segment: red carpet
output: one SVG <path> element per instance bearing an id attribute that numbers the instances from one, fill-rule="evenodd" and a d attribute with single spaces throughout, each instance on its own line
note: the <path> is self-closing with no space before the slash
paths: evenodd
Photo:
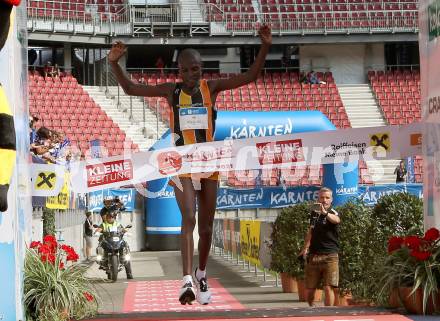
<path id="1" fill-rule="evenodd" d="M 394 315 L 374 315 L 370 316 L 366 315 L 360 316 L 317 316 L 303 317 L 263 318 L 250 318 L 228 319 L 220 319 L 216 318 L 212 319 L 184 319 L 186 318 L 178 319 L 165 319 L 154 317 L 156 318 L 133 318 L 128 316 L 125 318 L 99 319 L 99 321 L 122 321 L 126 320 L 141 321 L 158 321 L 156 320 L 165 321 L 186 321 L 190 320 L 207 321 L 264 321 L 276 321 L 280 320 L 285 321 L 408 321 L 412 320 L 405 317 L 405 316 L 392 314 Z"/>
<path id="2" fill-rule="evenodd" d="M 123 311 L 124 313 L 131 312 L 179 312 L 198 311 L 202 312 L 222 310 L 220 311 L 230 310 L 245 309 L 216 279 L 210 279 L 209 283 L 213 296 L 213 302 L 208 305 L 200 305 L 196 302 L 192 305 L 181 305 L 178 299 L 179 290 L 182 284 L 182 280 L 170 280 L 150 281 L 130 282 L 125 293 Z"/>

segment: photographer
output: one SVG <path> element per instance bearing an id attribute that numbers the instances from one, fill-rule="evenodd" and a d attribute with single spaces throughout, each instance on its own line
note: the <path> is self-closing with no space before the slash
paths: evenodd
<path id="1" fill-rule="evenodd" d="M 306 235 L 304 247 L 299 255 L 306 258 L 305 279 L 308 292 L 307 299 L 309 306 L 313 306 L 315 291 L 322 279 L 325 296 L 325 306 L 334 306 L 334 295 L 333 288 L 338 288 L 339 275 L 338 254 L 339 250 L 338 231 L 338 225 L 340 222 L 339 214 L 331 207 L 332 201 L 332 191 L 324 186 L 319 192 L 318 203 L 314 204 L 311 212 L 310 227 Z"/>

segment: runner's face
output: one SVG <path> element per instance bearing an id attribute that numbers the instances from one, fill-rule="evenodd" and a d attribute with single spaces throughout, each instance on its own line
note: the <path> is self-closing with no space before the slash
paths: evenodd
<path id="1" fill-rule="evenodd" d="M 321 192 L 319 195 L 319 201 L 324 207 L 326 209 L 330 208 L 332 201 L 332 196 L 330 192 Z"/>
<path id="2" fill-rule="evenodd" d="M 185 86 L 189 88 L 193 88 L 197 86 L 199 83 L 202 73 L 202 66 L 200 61 L 198 61 L 195 57 L 191 57 L 193 58 L 184 59 L 180 62 L 179 67 L 179 72 L 183 82 Z"/>

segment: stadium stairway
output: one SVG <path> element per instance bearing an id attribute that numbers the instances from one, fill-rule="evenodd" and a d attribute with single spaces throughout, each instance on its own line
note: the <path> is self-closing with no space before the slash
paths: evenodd
<path id="1" fill-rule="evenodd" d="M 198 0 L 179 0 L 179 1 L 181 5 L 181 22 L 204 22 L 204 20 L 201 13 L 200 7 L 197 1 Z"/>
<path id="2" fill-rule="evenodd" d="M 354 85 L 338 85 L 338 89 L 350 122 L 353 128 L 366 127 L 386 126 L 387 125 L 383 117 L 374 97 L 373 92 L 368 84 L 358 84 Z M 368 161 L 367 164 L 368 171 L 375 185 L 380 184 L 390 184 L 395 183 L 395 178 L 394 171 L 400 160 L 383 160 L 379 162 L 375 161 L 375 162 Z"/>
<path id="3" fill-rule="evenodd" d="M 132 104 L 133 116 L 131 120 L 129 116 L 130 104 L 130 97 L 120 90 L 120 98 L 121 104 L 118 109 L 116 101 L 114 98 L 117 94 L 117 87 L 109 87 L 109 93 L 105 94 L 105 89 L 101 90 L 99 86 L 83 86 L 83 88 L 105 112 L 126 134 L 133 142 L 139 146 L 139 150 L 146 150 L 152 146 L 157 139 L 159 137 L 167 130 L 167 126 L 160 121 L 159 122 L 159 133 L 157 130 L 157 117 L 147 108 L 145 109 L 146 117 L 146 122 L 145 135 L 144 137 L 143 114 L 143 103 L 138 97 L 132 97 Z"/>

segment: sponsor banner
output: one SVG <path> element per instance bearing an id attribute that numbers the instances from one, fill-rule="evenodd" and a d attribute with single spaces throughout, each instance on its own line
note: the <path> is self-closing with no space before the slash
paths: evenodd
<path id="1" fill-rule="evenodd" d="M 363 200 L 367 205 L 374 206 L 381 196 L 388 195 L 402 192 L 406 192 L 414 195 L 420 198 L 423 198 L 423 184 L 390 184 L 388 185 L 364 186 L 359 187 L 359 197 L 363 199 Z"/>
<path id="2" fill-rule="evenodd" d="M 269 222 L 261 222 L 260 229 L 260 237 L 259 260 L 263 268 L 270 269 L 271 261 L 271 254 L 270 250 L 271 242 L 271 237 L 273 229 L 273 224 Z"/>
<path id="3" fill-rule="evenodd" d="M 245 260 L 249 261 L 258 266 L 262 266 L 259 259 L 260 243 L 260 228 L 261 222 L 257 221 L 241 220 L 240 225 L 241 254 Z"/>
<path id="4" fill-rule="evenodd" d="M 231 241 L 231 236 L 230 223 L 230 219 L 225 218 L 224 220 L 223 218 L 223 223 L 224 239 L 223 237 L 224 243 L 224 250 L 229 252 L 230 251 L 232 250 Z"/>
<path id="5" fill-rule="evenodd" d="M 410 183 L 414 183 L 415 181 L 415 167 L 414 158 L 412 157 L 408 157 L 406 160 L 407 178 L 407 182 Z"/>
<path id="6" fill-rule="evenodd" d="M 89 197 L 88 210 L 93 212 L 97 212 L 101 210 L 103 206 L 103 202 L 105 197 L 109 196 L 113 197 L 118 197 L 124 205 L 125 211 L 130 212 L 134 211 L 135 199 L 135 193 L 134 189 L 104 189 L 106 190 L 97 191 L 89 193 Z"/>
<path id="7" fill-rule="evenodd" d="M 50 209 L 56 209 L 65 210 L 69 208 L 70 196 L 70 191 L 69 176 L 67 172 L 66 171 L 64 178 L 64 183 L 62 188 L 60 192 L 57 196 L 51 196 L 46 198 L 46 207 Z"/>
<path id="8" fill-rule="evenodd" d="M 287 188 L 279 187 L 270 187 L 246 189 L 219 188 L 217 195 L 217 210 L 235 209 L 238 208 L 242 209 L 261 208 L 280 208 L 293 205 L 304 202 L 317 200 L 318 196 L 319 186 L 301 186 L 299 187 L 291 187 Z"/>
<path id="9" fill-rule="evenodd" d="M 65 167 L 59 165 L 35 164 L 31 164 L 32 196 L 53 196 L 58 195 L 62 188 L 64 184 L 64 179 Z"/>
<path id="10" fill-rule="evenodd" d="M 93 165 L 86 165 L 87 179 L 87 187 L 94 187 L 98 186 L 109 185 L 113 183 L 123 183 L 129 181 L 133 178 L 133 168 L 131 160 L 121 159 L 123 160 L 118 160 L 100 163 Z"/>
<path id="11" fill-rule="evenodd" d="M 224 249 L 224 238 L 223 223 L 223 219 L 214 219 L 213 228 L 213 240 L 214 246 L 219 248 Z"/>
<path id="12" fill-rule="evenodd" d="M 424 221 L 426 229 L 433 226 L 440 228 L 440 183 L 440 84 L 440 66 L 439 62 L 440 56 L 440 44 L 439 40 L 440 20 L 440 0 L 428 0 L 419 2 L 419 41 L 420 63 L 420 76 L 422 116 L 424 124 L 423 133 L 424 179 L 424 185 L 425 189 L 424 198 Z"/>
<path id="13" fill-rule="evenodd" d="M 299 203 L 317 200 L 320 186 L 299 186 L 286 188 L 278 187 L 269 187 L 249 189 L 241 189 L 219 188 L 217 199 L 217 210 L 238 209 L 267 208 L 279 208 L 291 206 Z M 365 186 L 359 186 L 356 193 L 351 196 L 357 198 L 362 197 L 367 205 L 374 205 L 381 196 L 401 192 L 407 192 L 422 198 L 423 192 L 423 188 L 422 184 L 387 184 L 389 185 Z"/>
<path id="14" fill-rule="evenodd" d="M 237 255 L 237 243 L 235 233 L 235 220 L 233 219 L 228 219 L 228 228 L 230 235 L 230 242 L 231 252 L 235 255 Z M 240 242 L 239 237 L 239 233 L 238 236 L 238 243 Z"/>
<path id="15" fill-rule="evenodd" d="M 113 188 L 125 185 L 140 183 L 179 174 L 281 167 L 291 167 L 296 165 L 319 164 L 326 164 L 354 162 L 360 159 L 366 160 L 379 159 L 394 159 L 421 154 L 421 146 L 411 144 L 413 135 L 420 135 L 421 130 L 420 123 L 401 126 L 389 126 L 369 128 L 344 129 L 339 131 L 315 132 L 268 137 L 258 137 L 234 140 L 228 140 L 197 144 L 136 153 L 127 158 L 123 155 L 102 159 L 92 159 L 71 164 L 72 182 L 72 190 L 76 192 L 88 192 L 105 188 Z M 54 195 L 54 191 L 48 191 L 43 196 Z M 53 165 L 46 165 L 49 172 Z"/>
<path id="16" fill-rule="evenodd" d="M 241 249 L 241 244 L 240 229 L 241 227 L 240 222 L 237 218 L 235 221 L 234 219 L 234 227 L 233 231 L 234 231 L 233 237 L 233 241 L 235 244 L 236 254 L 240 255 L 242 254 Z"/>

